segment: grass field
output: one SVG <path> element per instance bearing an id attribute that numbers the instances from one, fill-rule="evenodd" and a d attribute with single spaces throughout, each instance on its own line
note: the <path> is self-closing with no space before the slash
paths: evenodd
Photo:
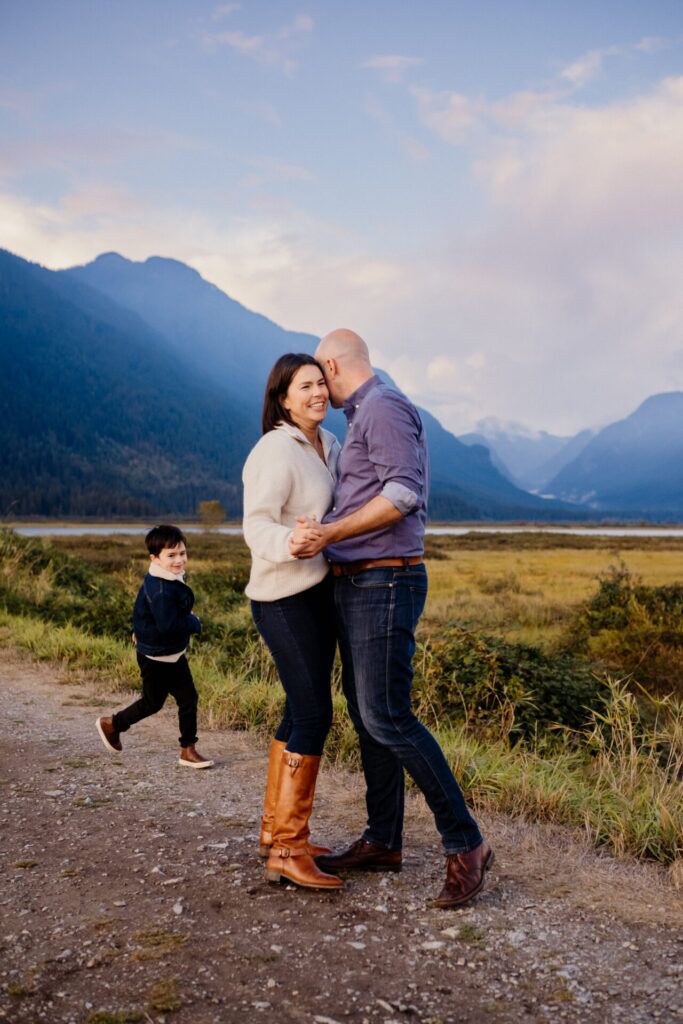
<path id="1" fill-rule="evenodd" d="M 546 646 L 556 640 L 576 608 L 595 591 L 597 578 L 611 567 L 624 564 L 647 585 L 660 586 L 683 581 L 683 547 L 659 547 L 660 542 L 640 548 L 588 547 L 566 547 L 491 549 L 482 537 L 479 547 L 461 550 L 455 539 L 444 553 L 444 559 L 429 564 L 430 592 L 426 615 L 433 621 L 455 620 L 469 628 L 482 629 L 508 639 Z"/>
<path id="2" fill-rule="evenodd" d="M 430 537 L 426 548 L 431 591 L 419 634 L 414 697 L 423 719 L 435 730 L 472 803 L 538 819 L 571 824 L 615 852 L 657 859 L 672 866 L 672 879 L 683 880 L 683 539 L 631 538 L 570 537 L 529 533 Z M 5 531 L 0 536 L 0 637 L 3 642 L 128 690 L 137 685 L 137 670 L 129 637 L 129 611 L 146 564 L 142 536 L 62 537 L 49 541 L 27 540 Z M 189 537 L 188 579 L 194 589 L 205 632 L 191 653 L 205 727 L 229 725 L 268 732 L 276 721 L 283 698 L 268 656 L 252 626 L 244 593 L 250 558 L 241 538 L 205 533 Z M 326 750 L 330 759 L 357 763 L 356 739 L 339 692 L 335 695 L 335 721 Z"/>

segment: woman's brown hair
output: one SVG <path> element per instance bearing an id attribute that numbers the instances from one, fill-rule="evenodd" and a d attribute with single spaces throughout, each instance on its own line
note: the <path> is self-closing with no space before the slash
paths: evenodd
<path id="1" fill-rule="evenodd" d="M 293 423 L 290 414 L 282 405 L 282 400 L 285 396 L 295 374 L 301 367 L 309 365 L 316 366 L 320 371 L 321 376 L 324 376 L 321 366 L 313 356 L 303 353 L 286 353 L 279 358 L 271 369 L 266 385 L 262 415 L 262 430 L 264 434 L 274 429 L 277 424 L 283 421 Z"/>

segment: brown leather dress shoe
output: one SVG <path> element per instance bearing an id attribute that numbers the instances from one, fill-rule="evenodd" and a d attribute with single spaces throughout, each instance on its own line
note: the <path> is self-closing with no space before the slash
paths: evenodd
<path id="1" fill-rule="evenodd" d="M 373 843 L 364 839 L 360 838 L 343 851 L 337 854 L 319 856 L 315 858 L 319 867 L 326 871 L 356 870 L 398 872 L 402 870 L 402 852 L 398 850 L 390 850 Z"/>
<path id="2" fill-rule="evenodd" d="M 483 842 L 472 851 L 446 856 L 447 871 L 445 884 L 439 896 L 428 904 L 433 907 L 445 909 L 456 908 L 464 905 L 481 891 L 485 883 L 485 875 L 494 862 L 494 854 L 488 843 Z"/>
<path id="3" fill-rule="evenodd" d="M 181 747 L 181 753 L 177 763 L 195 769 L 207 769 L 213 767 L 214 763 L 213 761 L 205 758 L 197 751 L 195 745 L 191 745 L 186 747 Z"/>
<path id="4" fill-rule="evenodd" d="M 112 717 L 99 717 L 96 721 L 96 728 L 105 747 L 110 753 L 122 752 L 122 745 L 120 741 L 120 733 L 113 728 Z"/>

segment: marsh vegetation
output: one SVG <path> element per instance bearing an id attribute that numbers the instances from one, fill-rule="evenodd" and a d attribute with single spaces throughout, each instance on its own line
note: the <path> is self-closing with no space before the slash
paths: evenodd
<path id="1" fill-rule="evenodd" d="M 621 538 L 618 549 L 606 538 L 492 534 L 429 538 L 427 553 L 431 593 L 419 634 L 414 692 L 421 717 L 436 731 L 473 805 L 582 828 L 598 846 L 670 864 L 674 881 L 683 879 L 683 539 Z M 146 563 L 141 537 L 65 537 L 47 541 L 21 538 L 7 530 L 0 535 L 0 632 L 3 642 L 126 690 L 137 688 L 138 676 L 129 630 L 130 609 Z M 228 726 L 268 731 L 278 719 L 282 698 L 269 658 L 252 626 L 244 593 L 250 559 L 241 538 L 207 533 L 190 537 L 188 580 L 194 589 L 204 630 L 191 653 L 205 727 Z M 357 744 L 337 686 L 334 724 L 326 752 L 331 761 L 356 763 Z"/>

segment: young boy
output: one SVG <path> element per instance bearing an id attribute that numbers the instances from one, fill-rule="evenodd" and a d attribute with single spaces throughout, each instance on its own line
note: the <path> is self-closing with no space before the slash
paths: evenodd
<path id="1" fill-rule="evenodd" d="M 186 539 L 181 530 L 173 525 L 159 525 L 150 530 L 145 539 L 150 556 L 150 567 L 136 598 L 133 614 L 133 637 L 142 678 L 142 698 L 111 717 L 99 717 L 96 722 L 97 730 L 107 751 L 121 752 L 120 733 L 128 730 L 130 726 L 160 710 L 170 693 L 178 705 L 181 750 L 178 763 L 191 768 L 202 769 L 213 767 L 213 762 L 200 755 L 196 749 L 197 706 L 198 697 L 185 655 L 191 634 L 201 632 L 200 620 L 192 613 L 194 598 L 192 590 L 184 583 L 184 571 L 187 560 Z"/>

